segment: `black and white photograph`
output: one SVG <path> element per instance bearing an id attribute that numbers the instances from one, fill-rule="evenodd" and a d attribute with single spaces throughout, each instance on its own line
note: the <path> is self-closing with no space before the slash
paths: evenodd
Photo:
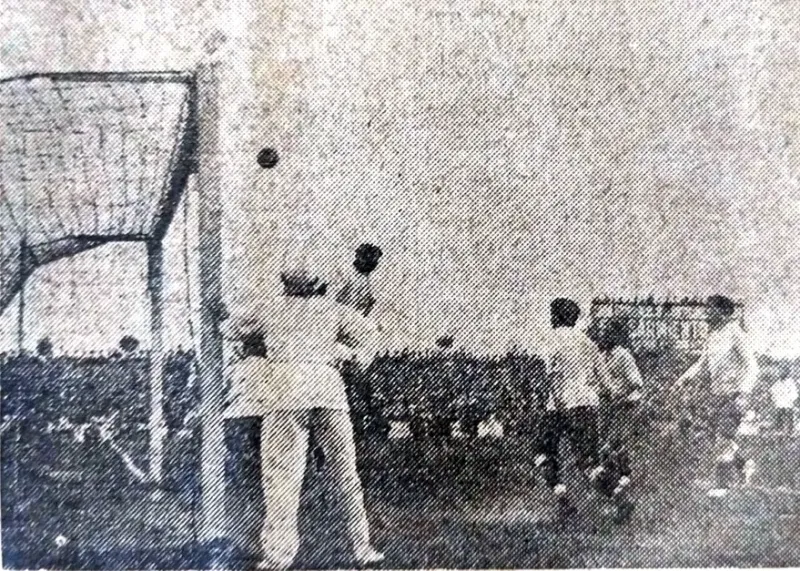
<path id="1" fill-rule="evenodd" d="M 97 570 L 481 569 L 795 567 L 800 559 L 800 2 L 778 0 L 0 0 L 0 569 Z"/>

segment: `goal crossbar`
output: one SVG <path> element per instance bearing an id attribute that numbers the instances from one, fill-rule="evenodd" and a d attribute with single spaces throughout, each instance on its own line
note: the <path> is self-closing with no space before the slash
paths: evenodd
<path id="1" fill-rule="evenodd" d="M 167 230 L 194 165 L 196 142 L 196 74 L 191 72 L 174 71 L 170 72 L 75 72 L 35 73 L 0 79 L 0 269 L 0 312 L 9 304 L 40 260 L 49 262 L 111 241 L 162 240 Z"/>
<path id="2" fill-rule="evenodd" d="M 205 64 L 195 72 L 86 72 L 40 73 L 0 79 L 0 311 L 6 307 L 36 267 L 112 241 L 144 240 L 148 253 L 148 290 L 151 312 L 150 476 L 157 481 L 161 478 L 164 426 L 162 413 L 163 333 L 163 240 L 191 174 L 196 173 L 198 197 L 200 324 L 199 372 L 202 404 L 202 539 L 209 540 L 223 536 L 224 443 L 221 422 L 223 400 L 222 343 L 216 322 L 221 302 L 220 185 L 220 155 L 217 74 L 215 65 Z"/>

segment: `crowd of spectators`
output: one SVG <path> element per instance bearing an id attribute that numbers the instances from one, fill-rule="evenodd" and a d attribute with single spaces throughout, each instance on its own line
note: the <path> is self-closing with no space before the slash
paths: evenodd
<path id="1" fill-rule="evenodd" d="M 366 370 L 350 365 L 343 370 L 349 394 L 357 434 L 388 438 L 392 433 L 392 426 L 404 425 L 412 438 L 465 436 L 477 436 L 480 422 L 492 416 L 511 430 L 524 430 L 525 421 L 543 402 L 544 378 L 544 362 L 536 356 L 520 352 L 495 358 L 479 357 L 463 351 L 432 350 L 428 351 L 402 351 L 380 354 Z"/>
<path id="2" fill-rule="evenodd" d="M 378 355 L 368 368 L 347 362 L 342 365 L 355 428 L 359 437 L 389 438 L 398 435 L 420 439 L 440 437 L 477 437 L 481 431 L 481 421 L 496 426 L 493 431 L 483 428 L 483 433 L 497 433 L 497 425 L 507 434 L 529 432 L 544 404 L 545 363 L 535 355 L 517 352 L 494 358 L 482 357 L 441 346 L 433 350 L 388 352 Z M 43 424 L 65 418 L 76 424 L 94 416 L 117 414 L 120 424 L 135 430 L 146 431 L 150 409 L 150 354 L 140 349 L 134 338 L 124 338 L 117 351 L 54 355 L 48 340 L 40 342 L 36 353 L 0 354 L 0 383 L 4 427 L 14 419 Z M 180 348 L 167 353 L 164 360 L 164 418 L 169 433 L 185 435 L 196 432 L 200 397 L 193 351 Z M 684 368 L 684 363 L 673 357 L 672 367 L 661 358 L 645 355 L 637 357 L 648 386 L 655 414 L 671 407 L 659 405 L 659 377 Z M 792 364 L 761 358 L 764 381 L 757 384 L 753 405 L 759 418 L 770 419 L 770 381 L 766 377 L 777 367 L 800 370 Z"/>
<path id="3" fill-rule="evenodd" d="M 443 436 L 451 433 L 455 422 L 461 435 L 477 435 L 479 422 L 493 414 L 502 423 L 512 426 L 538 406 L 544 379 L 544 363 L 534 355 L 513 353 L 497 358 L 482 358 L 463 352 L 440 349 L 427 351 L 402 351 L 380 354 L 367 369 L 351 362 L 342 365 L 355 425 L 360 435 L 388 436 L 392 422 L 406 422 L 414 436 Z M 0 355 L 0 386 L 2 390 L 2 415 L 5 421 L 16 419 L 46 423 L 65 417 L 74 423 L 95 416 L 119 413 L 121 424 L 146 430 L 150 403 L 150 355 L 130 339 L 123 339 L 118 350 L 107 352 L 90 351 L 82 354 L 54 354 L 48 342 L 41 342 L 36 353 L 25 352 Z M 195 427 L 200 396 L 193 351 L 177 349 L 165 355 L 163 381 L 165 422 L 170 433 Z"/>
<path id="4" fill-rule="evenodd" d="M 91 417 L 119 413 L 123 425 L 145 428 L 149 418 L 150 404 L 150 354 L 138 348 L 138 344 L 123 343 L 124 349 L 109 352 L 89 351 L 84 353 L 54 355 L 46 343 L 40 342 L 37 353 L 21 352 L 0 354 L 0 393 L 2 397 L 2 416 L 5 423 L 17 420 L 46 423 L 65 417 L 76 423 Z M 180 349 L 167 352 L 164 361 L 164 416 L 168 428 L 175 428 L 183 424 L 183 418 L 200 402 L 193 369 L 194 352 Z"/>

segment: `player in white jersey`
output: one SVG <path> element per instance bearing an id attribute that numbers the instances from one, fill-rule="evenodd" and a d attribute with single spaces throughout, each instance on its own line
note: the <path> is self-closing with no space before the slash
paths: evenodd
<path id="1" fill-rule="evenodd" d="M 376 302 L 370 282 L 370 275 L 378 268 L 383 252 L 378 246 L 368 243 L 362 243 L 356 249 L 352 265 L 355 272 L 345 280 L 336 294 L 336 302 L 361 314 L 366 318 L 372 310 Z M 356 367 L 354 362 L 341 362 L 339 368 L 348 388 L 351 392 L 348 396 L 351 402 L 355 401 L 354 408 L 365 407 L 370 409 L 369 396 L 362 391 L 356 391 L 351 375 Z M 325 462 L 325 452 L 319 445 L 313 428 L 309 439 L 311 453 L 318 472 L 323 470 Z M 362 434 L 365 428 L 364 417 L 356 418 L 355 429 L 357 434 Z M 351 342 L 345 337 L 346 332 L 340 330 L 340 342 L 346 344 Z"/>
<path id="2" fill-rule="evenodd" d="M 298 511 L 306 461 L 309 431 L 313 428 L 320 446 L 324 448 L 332 479 L 343 504 L 348 534 L 359 567 L 379 563 L 384 557 L 371 546 L 361 484 L 356 468 L 355 445 L 344 384 L 334 362 L 358 355 L 365 359 L 372 357 L 369 345 L 370 329 L 362 316 L 324 297 L 326 287 L 302 270 L 283 274 L 284 295 L 260 303 L 225 322 L 222 329 L 224 337 L 244 344 L 247 349 L 242 359 L 234 363 L 228 372 L 230 387 L 225 418 L 261 417 L 261 469 L 266 513 L 261 536 L 263 553 L 260 569 L 285 569 L 291 565 L 299 547 Z M 343 338 L 349 339 L 349 346 L 339 342 Z"/>
<path id="3" fill-rule="evenodd" d="M 567 436 L 579 468 L 596 490 L 607 497 L 615 497 L 619 475 L 602 463 L 599 453 L 598 415 L 600 389 L 612 390 L 612 380 L 599 350 L 586 334 L 575 327 L 580 313 L 578 305 L 570 299 L 558 298 L 551 303 L 551 317 L 552 333 L 547 353 L 547 406 L 539 431 L 536 464 L 542 471 L 544 479 L 553 491 L 563 515 L 569 516 L 576 513 L 566 486 L 561 479 L 561 464 L 559 456 L 559 445 L 562 437 Z M 617 518 L 620 522 L 627 520 L 634 508 L 628 499 L 618 495 Z"/>
<path id="4" fill-rule="evenodd" d="M 723 497 L 740 476 L 746 465 L 736 441 L 737 431 L 757 377 L 757 364 L 746 334 L 741 327 L 733 318 L 735 303 L 727 297 L 716 295 L 708 298 L 706 311 L 709 331 L 701 356 L 673 385 L 677 390 L 692 383 L 708 397 L 711 426 L 715 443 L 715 487 L 709 490 L 708 495 L 714 497 Z"/>
<path id="5" fill-rule="evenodd" d="M 775 410 L 775 421 L 774 426 L 777 431 L 786 435 L 791 435 L 794 431 L 794 409 L 799 393 L 796 381 L 789 375 L 788 366 L 782 366 L 777 368 L 779 377 L 770 388 L 770 393 Z"/>
<path id="6" fill-rule="evenodd" d="M 367 317 L 374 306 L 375 300 L 369 279 L 371 274 L 378 266 L 383 253 L 378 246 L 364 242 L 356 248 L 353 266 L 355 273 L 346 282 L 336 296 L 336 302 L 350 307 Z"/>
<path id="7" fill-rule="evenodd" d="M 615 494 L 625 493 L 632 475 L 631 460 L 631 451 L 639 436 L 637 429 L 638 423 L 636 418 L 642 392 L 642 376 L 630 350 L 629 329 L 626 321 L 612 320 L 607 324 L 602 332 L 599 347 L 604 357 L 609 374 L 613 380 L 612 385 L 617 392 L 607 394 L 608 405 L 605 412 L 605 443 L 601 451 L 606 465 L 619 474 L 618 486 L 615 490 Z"/>

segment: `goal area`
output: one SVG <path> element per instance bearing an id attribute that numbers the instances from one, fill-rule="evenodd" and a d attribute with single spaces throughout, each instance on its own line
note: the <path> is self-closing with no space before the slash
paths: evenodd
<path id="1" fill-rule="evenodd" d="M 77 73 L 37 74 L 0 80 L 0 310 L 4 310 L 36 267 L 110 241 L 161 240 L 171 220 L 190 171 L 195 142 L 196 83 L 192 73 Z"/>
<path id="2" fill-rule="evenodd" d="M 222 386 L 222 347 L 216 320 L 221 301 L 220 268 L 219 146 L 216 74 L 217 64 L 211 63 L 190 72 L 102 72 L 37 73 L 0 79 L 0 311 L 7 310 L 37 267 L 114 241 L 143 242 L 147 249 L 147 287 L 150 304 L 148 478 L 158 484 L 162 478 L 164 428 L 163 407 L 164 346 L 163 341 L 163 241 L 191 176 L 195 177 L 198 200 L 200 319 L 197 365 L 201 396 L 203 513 L 213 514 L 220 509 L 223 453 L 221 420 Z M 212 538 L 222 535 L 212 517 L 203 516 L 205 537 Z M 21 315 L 24 296 L 19 295 Z"/>

